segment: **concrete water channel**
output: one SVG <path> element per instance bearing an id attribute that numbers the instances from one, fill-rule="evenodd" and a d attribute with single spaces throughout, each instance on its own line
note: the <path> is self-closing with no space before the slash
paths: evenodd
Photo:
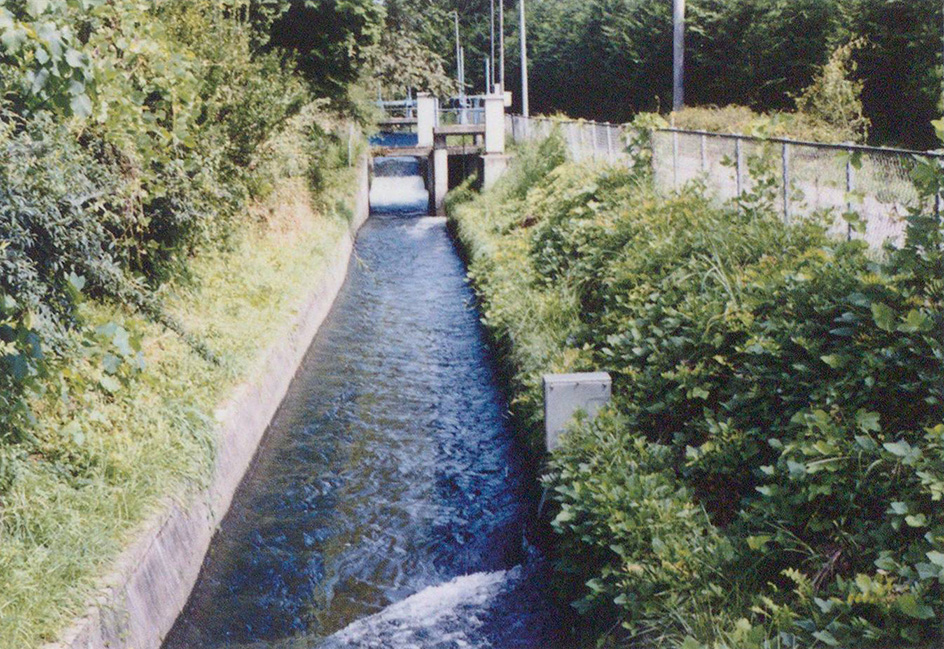
<path id="1" fill-rule="evenodd" d="M 360 232 L 346 284 L 307 355 L 211 547 L 189 602 L 163 646 L 168 649 L 389 647 L 393 648 L 508 647 L 565 648 L 565 616 L 553 595 L 548 569 L 524 533 L 535 510 L 533 479 L 506 415 L 507 409 L 463 265 L 442 218 L 426 217 L 428 196 L 415 158 L 377 159 L 371 198 L 373 215 Z"/>

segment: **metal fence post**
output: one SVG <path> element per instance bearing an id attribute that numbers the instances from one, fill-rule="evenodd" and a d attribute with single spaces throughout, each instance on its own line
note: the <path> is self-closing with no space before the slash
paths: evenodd
<path id="1" fill-rule="evenodd" d="M 850 148 L 846 162 L 846 210 L 849 215 L 853 212 L 852 193 L 854 190 L 854 175 L 852 160 L 853 151 Z M 847 240 L 851 240 L 852 236 L 852 224 L 850 221 L 847 225 Z"/>
<path id="2" fill-rule="evenodd" d="M 672 134 L 673 140 L 672 139 L 673 153 L 673 187 L 677 189 L 679 184 L 679 136 L 678 132 L 673 130 Z"/>
<path id="3" fill-rule="evenodd" d="M 741 196 L 743 192 L 743 160 L 741 139 L 736 137 L 735 142 L 736 172 L 736 189 L 737 197 Z"/>
<path id="4" fill-rule="evenodd" d="M 701 163 L 701 169 L 703 173 L 707 173 L 708 168 L 707 151 L 707 135 L 702 134 L 700 143 Z"/>
<path id="5" fill-rule="evenodd" d="M 607 141 L 607 152 L 608 158 L 611 163 L 615 162 L 614 150 L 613 149 L 612 126 L 610 123 L 607 123 L 606 129 Z"/>
<path id="6" fill-rule="evenodd" d="M 790 152 L 789 145 L 785 141 L 782 146 L 783 194 L 783 201 L 784 219 L 787 224 L 791 222 L 790 205 Z"/>
<path id="7" fill-rule="evenodd" d="M 348 167 L 353 166 L 353 150 L 354 130 L 354 126 L 351 122 L 348 125 Z"/>
<path id="8" fill-rule="evenodd" d="M 652 177 L 654 181 L 654 185 L 657 185 L 657 181 L 658 179 L 656 174 L 657 162 L 656 146 L 655 142 L 656 132 L 657 132 L 655 128 L 650 128 L 649 133 L 650 161 Z M 654 188 L 658 190 L 658 185 Z"/>

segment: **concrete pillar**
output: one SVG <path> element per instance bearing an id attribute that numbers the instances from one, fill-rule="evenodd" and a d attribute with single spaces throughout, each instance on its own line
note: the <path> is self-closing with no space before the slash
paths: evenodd
<path id="1" fill-rule="evenodd" d="M 433 138 L 433 133 L 435 125 L 437 108 L 437 99 L 428 93 L 419 93 L 417 96 L 417 126 L 418 146 L 423 147 L 432 147 L 434 143 Z"/>
<path id="2" fill-rule="evenodd" d="M 560 445 L 560 436 L 578 410 L 582 410 L 591 418 L 595 417 L 601 408 L 610 401 L 612 390 L 612 382 L 609 373 L 550 374 L 543 377 L 545 405 L 546 442 L 548 453 L 554 450 Z"/>
<path id="3" fill-rule="evenodd" d="M 505 172 L 510 162 L 511 156 L 507 154 L 486 154 L 481 156 L 482 163 L 481 168 L 482 190 L 489 190 Z"/>
<path id="4" fill-rule="evenodd" d="M 485 124 L 485 154 L 505 154 L 505 118 L 504 97 L 500 94 L 493 94 L 485 97 L 484 102 Z"/>
<path id="5" fill-rule="evenodd" d="M 432 155 L 432 170 L 433 181 L 430 195 L 431 201 L 431 213 L 440 216 L 445 215 L 445 198 L 449 188 L 448 151 L 445 136 L 435 138 L 435 146 Z"/>

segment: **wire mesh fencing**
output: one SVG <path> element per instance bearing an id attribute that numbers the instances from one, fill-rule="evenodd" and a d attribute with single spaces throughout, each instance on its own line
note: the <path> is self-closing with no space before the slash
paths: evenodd
<path id="1" fill-rule="evenodd" d="M 536 117 L 506 116 L 507 137 L 516 143 L 546 139 L 556 130 L 564 140 L 571 158 L 577 161 L 587 161 L 591 160 L 616 164 L 630 163 L 630 156 L 626 153 L 625 126 L 617 124 L 583 121 L 576 121 Z"/>
<path id="2" fill-rule="evenodd" d="M 652 134 L 653 168 L 657 188 L 674 189 L 693 181 L 702 182 L 708 191 L 723 200 L 741 196 L 766 197 L 787 221 L 819 214 L 830 219 L 832 232 L 840 236 L 863 239 L 873 246 L 881 247 L 886 241 L 901 245 L 906 231 L 906 217 L 912 209 L 939 211 L 937 203 L 921 197 L 912 180 L 912 172 L 920 158 L 940 158 L 941 154 L 851 145 L 839 145 L 803 142 L 777 138 L 768 139 L 661 128 Z"/>
<path id="3" fill-rule="evenodd" d="M 837 236 L 862 239 L 878 249 L 887 241 L 897 245 L 903 243 L 906 227 L 905 217 L 914 209 L 940 213 L 940 202 L 922 198 L 912 180 L 912 172 L 920 159 L 944 159 L 944 154 L 852 145 L 835 145 L 774 138 L 769 139 L 677 129 L 658 129 L 651 132 L 652 167 L 656 188 L 662 191 L 675 190 L 695 181 L 720 202 L 735 199 L 766 201 L 787 221 L 819 215 L 829 221 L 831 231 Z M 578 161 L 594 160 L 614 164 L 633 164 L 633 157 L 627 150 L 631 126 L 579 121 L 509 116 L 507 120 L 508 136 L 514 143 L 546 138 L 556 129 L 564 140 L 571 158 Z"/>

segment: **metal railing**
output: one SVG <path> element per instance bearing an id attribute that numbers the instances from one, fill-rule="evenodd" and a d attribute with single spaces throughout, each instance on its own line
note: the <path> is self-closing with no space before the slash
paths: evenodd
<path id="1" fill-rule="evenodd" d="M 939 211 L 939 200 L 932 205 L 920 196 L 912 180 L 912 172 L 919 159 L 944 159 L 944 154 L 845 144 L 828 144 L 777 138 L 763 138 L 678 129 L 656 129 L 651 134 L 652 166 L 656 187 L 661 190 L 673 190 L 692 182 L 701 182 L 718 200 L 728 200 L 761 190 L 771 197 L 785 220 L 789 221 L 816 213 L 831 213 L 834 220 L 831 229 L 838 236 L 863 239 L 876 248 L 888 241 L 900 245 L 906 229 L 904 217 L 914 208 Z M 633 162 L 626 148 L 631 126 L 579 121 L 511 116 L 507 120 L 508 136 L 515 142 L 546 138 L 556 127 L 566 142 L 569 155 L 576 160 L 595 160 L 613 164 L 629 164 Z"/>
<path id="2" fill-rule="evenodd" d="M 414 119 L 416 116 L 416 110 L 417 102 L 413 99 L 405 100 L 380 100 L 375 103 L 389 118 L 401 118 Z"/>
<path id="3" fill-rule="evenodd" d="M 484 108 L 440 108 L 437 112 L 437 125 L 440 126 L 461 124 L 476 125 L 484 124 L 485 120 L 485 112 Z"/>

